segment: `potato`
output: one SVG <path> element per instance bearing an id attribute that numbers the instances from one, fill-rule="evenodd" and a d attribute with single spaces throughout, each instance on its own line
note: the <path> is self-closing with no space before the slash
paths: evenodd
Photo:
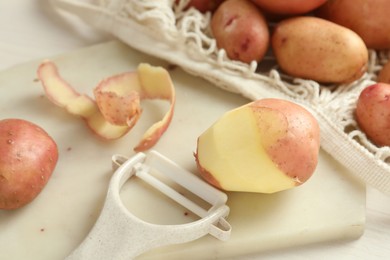
<path id="1" fill-rule="evenodd" d="M 368 56 L 368 52 L 362 39 L 355 33 L 349 29 L 323 19 L 315 17 L 302 16 L 300 17 L 289 18 L 278 23 L 272 35 L 271 41 L 274 54 L 281 69 L 291 76 L 301 78 L 314 80 L 323 83 L 349 83 L 361 77 L 367 71 Z"/>
<path id="2" fill-rule="evenodd" d="M 390 84 L 390 61 L 388 61 L 382 68 L 379 72 L 377 79 L 377 82 L 387 83 Z"/>
<path id="3" fill-rule="evenodd" d="M 55 141 L 40 127 L 28 121 L 20 119 L 5 119 L 0 121 L 0 209 L 10 210 L 19 208 L 31 202 L 41 191 L 47 183 L 56 165 L 58 158 L 58 150 Z"/>
<path id="4" fill-rule="evenodd" d="M 361 93 L 358 99 L 355 113 L 358 124 L 361 129 L 373 143 L 379 146 L 390 146 L 390 84 L 382 83 L 377 83 L 365 88 Z"/>
<path id="5" fill-rule="evenodd" d="M 190 0 L 187 6 L 185 7 L 188 8 L 193 7 L 200 11 L 200 12 L 205 13 L 209 11 L 214 12 L 217 8 L 224 0 Z M 180 1 L 181 0 L 176 0 L 176 2 Z"/>
<path id="6" fill-rule="evenodd" d="M 204 179 L 213 185 L 223 190 L 265 193 L 272 193 L 292 188 L 302 184 L 310 178 L 316 169 L 320 144 L 320 131 L 318 123 L 311 113 L 297 104 L 281 99 L 262 99 L 250 103 L 228 112 L 224 115 L 199 137 L 195 156 L 198 168 Z"/>
<path id="7" fill-rule="evenodd" d="M 348 0 L 330 0 L 320 7 L 316 13 L 317 16 L 324 18 L 351 29 L 357 33 L 364 41 L 368 48 L 377 49 L 386 49 L 390 48 L 390 18 L 389 14 L 390 6 L 390 1 L 386 0 L 356 0 L 352 1 Z"/>
<path id="8" fill-rule="evenodd" d="M 251 0 L 257 5 L 258 5 L 261 9 L 274 14 L 291 15 L 295 15 L 307 13 L 317 8 L 328 0 L 288 0 L 290 1 L 282 0 Z"/>
<path id="9" fill-rule="evenodd" d="M 221 4 L 214 14 L 211 21 L 211 29 L 217 43 L 218 48 L 224 48 L 228 57 L 233 60 L 238 60 L 248 64 L 252 61 L 260 61 L 264 56 L 269 46 L 269 32 L 267 23 L 263 15 L 257 7 L 253 3 L 248 0 L 227 0 Z"/>

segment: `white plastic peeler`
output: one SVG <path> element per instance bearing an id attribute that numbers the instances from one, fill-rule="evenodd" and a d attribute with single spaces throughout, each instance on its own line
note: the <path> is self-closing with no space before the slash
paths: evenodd
<path id="1" fill-rule="evenodd" d="M 147 251 L 157 247 L 173 244 L 188 242 L 210 234 L 220 240 L 228 240 L 231 232 L 231 226 L 225 219 L 229 213 L 229 207 L 225 204 L 227 200 L 226 194 L 208 184 L 196 176 L 185 170 L 155 151 L 151 151 L 146 154 L 138 153 L 129 159 L 120 155 L 114 155 L 112 159 L 115 171 L 110 182 L 105 203 L 100 216 L 91 231 L 79 247 L 68 256 L 66 260 L 95 259 L 114 259 L 118 260 L 125 259 L 132 259 Z M 191 223 L 174 225 L 161 225 L 148 223 L 133 215 L 122 203 L 119 192 L 124 183 L 132 176 L 136 176 L 160 191 L 201 218 Z M 171 180 L 180 185 L 210 204 L 210 208 L 206 210 L 181 194 L 151 174 L 151 170 L 156 170 Z"/>

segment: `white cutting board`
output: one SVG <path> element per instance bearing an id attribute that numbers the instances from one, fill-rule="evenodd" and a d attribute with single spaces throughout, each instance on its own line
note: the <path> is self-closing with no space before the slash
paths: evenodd
<path id="1" fill-rule="evenodd" d="M 111 156 L 116 153 L 128 156 L 134 155 L 132 149 L 148 126 L 162 117 L 167 104 L 159 102 L 144 102 L 144 113 L 133 131 L 120 140 L 108 142 L 98 140 L 86 127 L 83 121 L 68 114 L 48 101 L 43 95 L 41 84 L 36 81 L 36 70 L 40 61 L 35 61 L 12 68 L 0 73 L 0 118 L 24 118 L 41 126 L 55 139 L 59 147 L 60 158 L 53 176 L 41 194 L 30 204 L 21 209 L 12 211 L 0 211 L 0 253 L 8 259 L 51 260 L 64 258 L 83 240 L 95 222 L 102 207 L 111 173 Z M 228 193 L 228 204 L 231 210 L 228 220 L 233 228 L 230 241 L 222 242 L 208 236 L 191 243 L 156 249 L 140 257 L 164 259 L 210 259 L 230 257 L 279 248 L 333 240 L 358 238 L 363 233 L 365 221 L 365 187 L 355 179 L 350 173 L 322 150 L 318 167 L 313 177 L 304 185 L 295 189 L 270 195 L 243 193 Z M 204 80 L 190 76 L 178 68 L 170 67 L 170 72 L 177 91 L 177 103 L 174 118 L 168 130 L 154 149 L 196 174 L 196 168 L 193 154 L 198 136 L 225 112 L 250 101 L 237 95 L 220 90 Z M 54 58 L 64 78 L 80 91 L 91 94 L 93 88 L 101 79 L 114 74 L 135 69 L 141 61 L 168 68 L 168 63 L 137 52 L 117 42 L 111 42 L 65 54 Z M 148 221 L 161 224 L 172 224 L 193 221 L 193 215 L 135 179 L 127 182 L 122 190 L 122 199 L 132 212 Z"/>

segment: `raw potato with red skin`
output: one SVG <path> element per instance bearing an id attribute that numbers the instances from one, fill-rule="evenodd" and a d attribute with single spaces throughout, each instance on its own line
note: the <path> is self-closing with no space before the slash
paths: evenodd
<path id="1" fill-rule="evenodd" d="M 372 142 L 379 146 L 390 146 L 390 84 L 382 83 L 377 83 L 366 88 L 362 91 L 359 97 L 357 102 L 356 113 L 356 118 L 359 125 L 362 130 Z"/>
<path id="2" fill-rule="evenodd" d="M 205 13 L 209 11 L 212 12 L 216 10 L 217 8 L 224 0 L 190 0 L 187 6 L 185 7 L 188 8 L 193 7 L 200 11 L 200 12 Z M 180 1 L 181 0 L 176 0 L 176 2 Z"/>
<path id="3" fill-rule="evenodd" d="M 367 47 L 367 48 L 380 50 L 390 48 L 390 21 L 389 17 L 390 5 L 390 0 L 329 0 L 316 11 L 316 15 L 323 18 L 346 27 L 354 31 L 363 39 Z"/>
<path id="4" fill-rule="evenodd" d="M 320 131 L 318 123 L 309 111 L 297 104 L 281 99 L 261 99 L 230 111 L 225 114 L 199 137 L 195 156 L 198 168 L 203 178 L 213 185 L 224 190 L 265 193 L 272 193 L 293 188 L 306 182 L 312 175 L 316 169 L 320 144 Z"/>
<path id="5" fill-rule="evenodd" d="M 368 57 L 368 51 L 362 39 L 356 33 L 351 30 L 321 18 L 304 16 L 293 17 L 286 19 L 277 24 L 271 38 L 272 47 L 277 61 L 281 69 L 288 74 L 295 77 L 313 80 L 322 83 L 350 83 L 360 78 L 367 71 Z"/>
<path id="6" fill-rule="evenodd" d="M 379 72 L 377 79 L 377 82 L 386 83 L 390 84 L 390 61 L 387 61 Z"/>
<path id="7" fill-rule="evenodd" d="M 58 157 L 58 149 L 54 140 L 40 127 L 28 121 L 20 119 L 5 119 L 0 121 L 0 209 L 10 210 L 19 208 L 31 202 L 40 193 L 47 183 L 53 172 L 57 163 Z"/>
<path id="8" fill-rule="evenodd" d="M 269 32 L 267 23 L 265 18 L 261 12 L 253 3 L 248 0 L 227 0 L 221 4 L 215 12 L 210 23 L 211 28 L 213 35 L 216 40 L 218 48 L 225 50 L 228 57 L 233 60 L 238 60 L 247 63 L 254 61 L 258 61 L 262 60 L 269 47 Z"/>

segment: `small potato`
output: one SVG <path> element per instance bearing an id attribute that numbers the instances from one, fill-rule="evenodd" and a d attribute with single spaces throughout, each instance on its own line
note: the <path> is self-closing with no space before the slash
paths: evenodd
<path id="1" fill-rule="evenodd" d="M 53 139 L 40 127 L 30 122 L 20 119 L 5 119 L 0 121 L 0 209 L 5 209 L 7 210 L 20 208 L 33 200 L 42 190 L 48 181 L 56 165 L 58 158 L 58 151 L 57 146 Z"/>
<path id="2" fill-rule="evenodd" d="M 320 146 L 320 129 L 316 118 L 304 107 L 286 100 L 272 98 L 274 99 L 260 99 L 227 112 L 198 138 L 197 148 L 195 156 L 198 168 L 202 177 L 211 184 L 223 190 L 265 193 L 273 193 L 293 188 L 306 182 L 313 174 L 317 165 Z"/>
<path id="3" fill-rule="evenodd" d="M 317 10 L 316 15 L 351 29 L 357 33 L 364 41 L 368 48 L 377 49 L 386 49 L 390 48 L 390 18 L 389 14 L 390 8 L 390 0 L 329 0 Z"/>
<path id="4" fill-rule="evenodd" d="M 218 48 L 225 49 L 228 57 L 233 60 L 238 60 L 247 63 L 254 61 L 260 61 L 264 56 L 269 46 L 269 32 L 267 23 L 263 15 L 257 7 L 250 0 L 227 0 L 221 4 L 214 14 L 211 21 L 211 27 L 213 35 L 216 39 Z"/>
<path id="5" fill-rule="evenodd" d="M 295 15 L 307 13 L 317 8 L 328 0 L 288 0 L 290 1 L 282 0 L 252 0 L 255 4 L 259 6 L 263 10 L 274 14 L 291 15 Z"/>
<path id="6" fill-rule="evenodd" d="M 368 52 L 362 39 L 355 33 L 349 29 L 323 19 L 315 17 L 302 16 L 283 20 L 276 26 L 271 39 L 273 51 L 277 61 L 282 70 L 294 77 L 314 80 L 323 83 L 349 83 L 359 78 L 366 72 L 368 60 Z"/>
<path id="7" fill-rule="evenodd" d="M 216 8 L 225 0 L 190 0 L 186 8 L 193 7 L 203 13 L 210 11 L 212 12 L 216 10 Z M 180 1 L 181 0 L 176 0 L 176 2 Z"/>
<path id="8" fill-rule="evenodd" d="M 357 102 L 356 113 L 356 118 L 359 125 L 362 130 L 372 142 L 379 146 L 390 146 L 390 84 L 381 83 L 377 83 L 366 88 L 362 91 L 359 97 Z"/>
<path id="9" fill-rule="evenodd" d="M 382 68 L 379 73 L 378 75 L 377 82 L 386 83 L 390 84 L 390 61 L 388 61 Z"/>

